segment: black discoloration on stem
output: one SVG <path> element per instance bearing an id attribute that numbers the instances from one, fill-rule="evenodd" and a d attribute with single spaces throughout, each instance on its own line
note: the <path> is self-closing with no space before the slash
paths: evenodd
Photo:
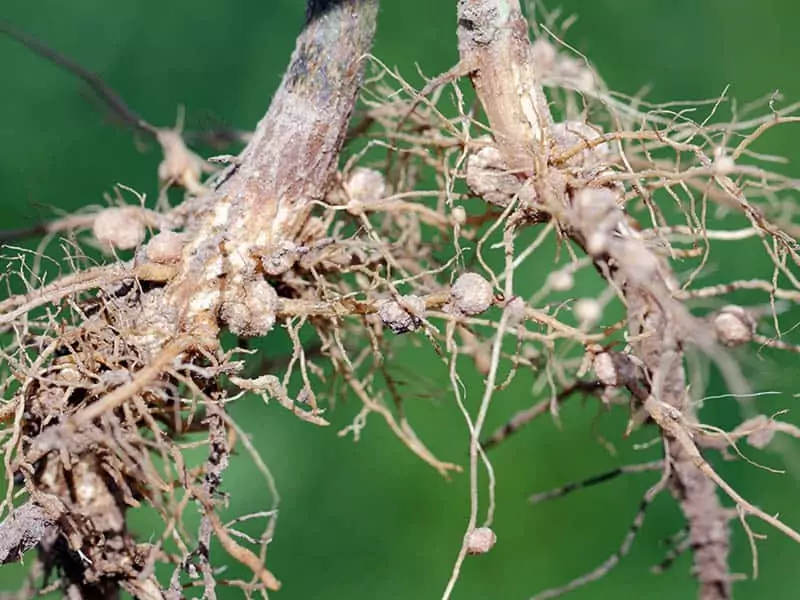
<path id="1" fill-rule="evenodd" d="M 298 38 L 295 50 L 283 81 L 267 113 L 242 156 L 242 167 L 225 187 L 227 192 L 246 188 L 251 193 L 266 201 L 280 198 L 288 201 L 322 197 L 336 168 L 339 154 L 361 85 L 364 55 L 370 51 L 374 33 L 377 11 L 377 0 L 356 0 L 324 1 L 309 2 L 307 25 Z"/>

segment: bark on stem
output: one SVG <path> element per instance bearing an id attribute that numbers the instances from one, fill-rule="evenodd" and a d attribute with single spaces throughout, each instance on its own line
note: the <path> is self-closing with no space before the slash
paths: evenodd
<path id="1" fill-rule="evenodd" d="M 458 36 L 461 64 L 469 73 L 474 87 L 489 120 L 493 134 L 510 170 L 530 174 L 544 153 L 547 130 L 552 121 L 544 92 L 531 65 L 531 48 L 528 33 L 528 24 L 521 12 L 519 0 L 458 0 Z"/>
<path id="2" fill-rule="evenodd" d="M 333 173 L 361 84 L 363 57 L 371 48 L 377 11 L 377 0 L 309 0 L 306 27 L 299 37 L 287 71 L 267 113 L 258 125 L 256 132 L 241 156 L 241 165 L 226 187 L 227 193 L 246 192 L 262 203 L 277 199 L 287 202 L 322 197 Z"/>
<path id="3" fill-rule="evenodd" d="M 732 596 L 731 581 L 728 568 L 729 542 L 728 513 L 722 506 L 717 495 L 715 483 L 695 465 L 695 461 L 685 446 L 672 439 L 668 445 L 669 459 L 672 464 L 669 486 L 685 517 L 689 528 L 689 538 L 693 554 L 693 573 L 699 584 L 699 600 L 729 600 Z M 697 416 L 688 395 L 680 340 L 677 333 L 684 327 L 679 323 L 681 307 L 666 295 L 659 299 L 646 287 L 627 282 L 624 291 L 628 306 L 629 332 L 640 341 L 633 345 L 637 355 L 653 375 L 652 395 L 659 400 L 679 410 L 688 422 L 697 423 Z"/>
<path id="4" fill-rule="evenodd" d="M 636 354 L 643 362 L 652 378 L 652 395 L 677 410 L 690 422 L 697 421 L 692 406 L 687 401 L 682 345 L 691 340 L 692 319 L 681 304 L 671 298 L 675 290 L 669 265 L 650 251 L 634 236 L 625 235 L 624 215 L 614 197 L 606 204 L 607 212 L 600 216 L 602 198 L 585 198 L 581 209 L 574 192 L 567 189 L 557 168 L 548 162 L 550 144 L 548 130 L 552 123 L 545 97 L 532 65 L 527 23 L 522 16 L 518 0 L 458 0 L 458 29 L 462 71 L 468 72 L 487 116 L 495 141 L 509 170 L 536 175 L 539 210 L 547 211 L 578 244 L 587 249 L 587 240 L 602 234 L 603 244 L 590 253 L 599 270 L 623 294 L 628 310 L 628 320 Z M 672 466 L 669 484 L 688 522 L 694 557 L 694 573 L 700 585 L 700 600 L 726 600 L 732 596 L 727 562 L 729 549 L 728 515 L 719 502 L 715 484 L 695 464 L 694 460 L 679 443 L 670 443 L 668 459 Z M 610 220 L 606 231 L 600 231 L 601 221 L 597 215 Z M 620 191 L 612 188 L 604 190 L 613 196 Z M 587 176 L 584 186 L 591 182 L 591 176 Z"/>
<path id="5" fill-rule="evenodd" d="M 323 198 L 335 172 L 340 151 L 362 82 L 363 58 L 370 48 L 374 34 L 378 0 L 308 0 L 306 25 L 299 36 L 289 66 L 266 114 L 259 123 L 251 140 L 209 200 L 208 209 L 197 224 L 194 239 L 186 248 L 182 268 L 168 289 L 168 303 L 174 307 L 179 328 L 209 340 L 216 340 L 218 311 L 226 299 L 248 297 L 247 285 L 266 274 L 277 276 L 289 269 L 297 257 L 295 239 L 306 221 L 313 201 Z"/>

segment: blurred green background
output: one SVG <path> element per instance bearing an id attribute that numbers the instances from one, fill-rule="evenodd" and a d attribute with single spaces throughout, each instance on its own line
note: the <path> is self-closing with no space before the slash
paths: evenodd
<path id="1" fill-rule="evenodd" d="M 249 399 L 237 405 L 236 414 L 273 471 L 281 493 L 281 514 L 267 563 L 285 584 L 277 599 L 396 599 L 440 597 L 460 543 L 468 512 L 466 475 L 445 482 L 401 445 L 375 415 L 358 443 L 335 435 L 356 414 L 357 402 L 340 403 L 331 416 L 335 426 L 319 430 L 290 416 L 284 409 Z M 4 0 L 0 15 L 100 74 L 140 113 L 157 126 L 173 123 L 183 103 L 189 128 L 223 124 L 249 129 L 263 113 L 290 54 L 305 11 L 301 0 L 217 2 L 194 0 L 111 2 L 99 0 Z M 487 556 L 468 558 L 455 599 L 521 599 L 594 568 L 616 549 L 655 474 L 635 475 L 532 508 L 527 495 L 655 454 L 633 451 L 631 440 L 622 440 L 623 412 L 595 423 L 596 404 L 573 401 L 562 411 L 562 428 L 547 419 L 536 423 L 492 453 L 498 478 L 497 545 Z M 732 95 L 746 103 L 779 90 L 788 101 L 799 99 L 800 5 L 793 0 L 702 0 L 675 2 L 652 0 L 550 1 L 549 8 L 580 16 L 565 39 L 589 56 L 612 89 L 630 93 L 652 84 L 651 100 L 715 98 L 730 83 Z M 10 41 L 0 38 L 0 229 L 29 225 L 39 218 L 101 201 L 117 181 L 155 197 L 158 151 L 137 149 L 129 131 L 107 124 L 78 81 Z M 383 0 L 374 54 L 418 83 L 416 64 L 430 77 L 456 62 L 454 0 Z M 607 577 L 568 596 L 572 598 L 692 598 L 695 591 L 686 555 L 665 575 L 651 575 L 648 567 L 661 561 L 667 550 L 662 542 L 682 526 L 674 501 L 663 495 L 653 506 L 629 556 Z M 427 353 L 406 352 L 400 376 L 415 383 L 409 387 L 411 418 L 434 451 L 443 458 L 464 463 L 467 431 L 447 389 L 444 369 Z M 760 579 L 737 584 L 736 598 L 800 598 L 800 548 L 759 523 L 754 526 L 770 538 L 760 545 Z M 718 465 L 739 492 L 796 527 L 800 525 L 797 468 L 782 477 L 738 462 Z M 800 372 L 796 359 L 753 350 L 744 355 L 756 388 L 782 392 L 764 402 L 766 408 L 793 408 Z M 235 459 L 225 478 L 232 516 L 269 508 L 269 493 L 244 456 Z M 711 259 L 721 278 L 770 274 L 761 253 L 728 249 Z M 519 375 L 514 385 L 496 400 L 487 430 L 491 430 L 515 409 L 531 404 L 529 375 Z M 758 147 L 797 161 L 796 127 L 788 126 Z M 707 406 L 704 419 L 729 426 L 738 422 L 738 408 L 733 400 L 716 400 Z M 739 527 L 734 525 L 733 571 L 747 574 L 751 556 Z M 777 452 L 755 456 L 771 466 L 797 465 L 797 444 L 787 443 Z M 23 567 L 16 565 L 0 569 L 0 589 L 11 590 L 18 584 Z M 144 539 L 152 535 L 152 524 L 143 515 L 133 524 Z M 616 457 L 597 442 L 598 431 L 617 446 Z M 474 400 L 481 381 L 467 380 Z M 648 441 L 646 432 L 633 441 Z"/>

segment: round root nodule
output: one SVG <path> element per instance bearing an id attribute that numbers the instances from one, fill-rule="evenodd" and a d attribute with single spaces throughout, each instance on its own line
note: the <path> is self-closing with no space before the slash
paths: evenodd
<path id="1" fill-rule="evenodd" d="M 415 295 L 402 296 L 397 300 L 386 300 L 381 303 L 378 308 L 378 315 L 383 323 L 388 327 L 396 334 L 401 334 L 416 330 L 421 324 L 420 316 L 424 315 L 425 309 L 426 308 L 424 299 Z"/>
<path id="2" fill-rule="evenodd" d="M 278 300 L 277 292 L 269 283 L 262 279 L 243 281 L 239 286 L 233 285 L 220 310 L 220 318 L 228 327 L 232 333 L 247 337 L 252 337 L 264 335 L 271 331 L 275 323 Z"/>
<path id="3" fill-rule="evenodd" d="M 496 535 L 493 530 L 487 527 L 479 527 L 469 532 L 466 539 L 468 553 L 474 555 L 488 553 L 494 546 L 497 539 Z"/>
<path id="4" fill-rule="evenodd" d="M 122 250 L 130 250 L 139 246 L 144 240 L 146 233 L 145 225 L 139 213 L 141 209 L 130 207 L 112 207 L 101 211 L 97 214 L 92 227 L 92 232 L 97 241 L 107 248 Z"/>
<path id="5" fill-rule="evenodd" d="M 719 342 L 725 346 L 730 347 L 738 346 L 746 343 L 752 340 L 755 332 L 756 324 L 752 315 L 742 307 L 734 305 L 727 305 L 713 318 L 713 323 L 715 334 Z"/>
<path id="6" fill-rule="evenodd" d="M 477 273 L 465 273 L 460 275 L 451 288 L 452 304 L 457 311 L 467 316 L 472 316 L 480 314 L 484 312 L 494 304 L 494 292 L 492 286 L 487 280 Z"/>

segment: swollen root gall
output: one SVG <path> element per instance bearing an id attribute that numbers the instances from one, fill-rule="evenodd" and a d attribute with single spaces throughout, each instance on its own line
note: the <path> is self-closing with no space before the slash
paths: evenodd
<path id="1" fill-rule="evenodd" d="M 231 292 L 222 305 L 220 313 L 221 319 L 234 334 L 249 337 L 266 335 L 275 325 L 278 296 L 275 290 L 269 283 L 262 279 L 246 280 L 239 285 L 231 286 Z"/>
<path id="2" fill-rule="evenodd" d="M 715 334 L 719 342 L 725 346 L 732 347 L 741 345 L 751 341 L 755 332 L 756 323 L 752 315 L 742 307 L 734 305 L 729 305 L 722 308 L 713 318 L 713 323 Z"/>
<path id="3" fill-rule="evenodd" d="M 467 221 L 467 214 L 465 209 L 461 206 L 457 206 L 452 209 L 451 213 L 452 217 L 454 223 L 461 226 L 465 225 Z"/>
<path id="4" fill-rule="evenodd" d="M 382 199 L 386 193 L 386 184 L 383 175 L 379 172 L 372 169 L 361 167 L 357 167 L 353 171 L 347 181 L 346 186 L 350 197 L 353 201 L 368 204 L 376 202 Z"/>
<path id="5" fill-rule="evenodd" d="M 548 277 L 548 283 L 551 289 L 555 291 L 569 291 L 574 285 L 574 276 L 568 269 L 562 269 L 551 273 Z"/>
<path id="6" fill-rule="evenodd" d="M 415 295 L 407 295 L 401 297 L 397 300 L 386 300 L 381 303 L 378 308 L 378 315 L 385 326 L 389 327 L 395 334 L 401 334 L 416 330 L 421 324 L 420 316 L 423 315 L 426 307 L 424 299 Z"/>
<path id="7" fill-rule="evenodd" d="M 113 207 L 101 211 L 94 220 L 92 230 L 94 237 L 104 246 L 112 249 L 129 250 L 138 247 L 144 240 L 146 232 L 145 225 L 139 214 L 139 209 Z"/>
<path id="8" fill-rule="evenodd" d="M 494 546 L 496 542 L 496 535 L 493 530 L 487 527 L 479 527 L 469 532 L 467 536 L 467 552 L 473 555 L 480 554 L 484 554 L 490 551 Z"/>
<path id="9" fill-rule="evenodd" d="M 596 300 L 589 298 L 581 298 L 574 304 L 574 313 L 582 327 L 590 327 L 597 323 L 602 317 L 603 313 L 603 309 L 600 303 Z"/>
<path id="10" fill-rule="evenodd" d="M 456 281 L 451 288 L 452 306 L 460 313 L 467 316 L 472 316 L 480 314 L 487 310 L 494 303 L 494 294 L 492 286 L 489 282 L 477 273 L 463 273 Z"/>
<path id="11" fill-rule="evenodd" d="M 145 253 L 147 260 L 161 264 L 165 264 L 178 262 L 181 258 L 184 245 L 186 244 L 187 238 L 185 234 L 178 233 L 166 230 L 157 234 L 148 242 Z"/>
<path id="12" fill-rule="evenodd" d="M 574 166 L 585 165 L 589 166 L 600 163 L 607 158 L 609 151 L 608 144 L 597 142 L 602 138 L 602 134 L 592 126 L 579 121 L 568 121 L 554 125 L 551 132 L 555 143 L 561 151 L 573 154 L 567 163 Z"/>
<path id="13" fill-rule="evenodd" d="M 614 363 L 612 355 L 607 352 L 601 352 L 594 357 L 593 368 L 598 379 L 604 386 L 615 387 L 622 384 L 622 380 Z"/>

